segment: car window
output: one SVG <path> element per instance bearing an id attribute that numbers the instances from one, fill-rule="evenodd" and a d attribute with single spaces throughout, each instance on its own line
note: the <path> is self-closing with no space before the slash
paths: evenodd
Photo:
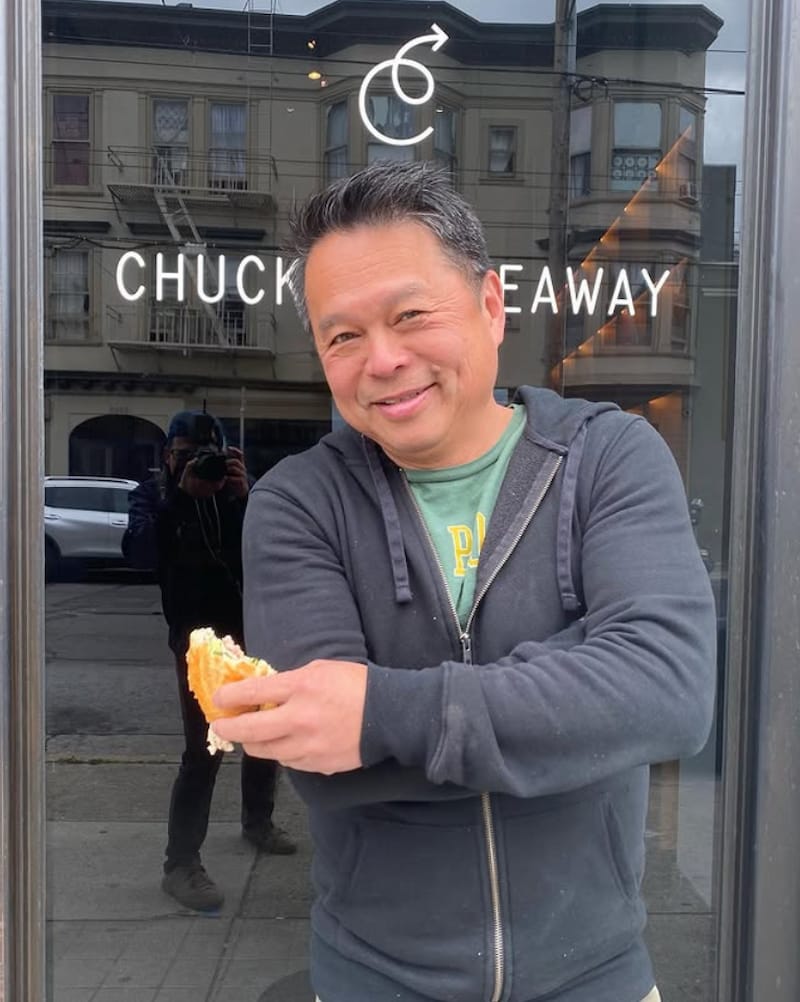
<path id="1" fill-rule="evenodd" d="M 123 489 L 115 488 L 110 490 L 111 497 L 109 510 L 118 513 L 123 513 L 127 514 L 129 510 L 129 503 L 128 501 L 129 489 Z"/>
<path id="2" fill-rule="evenodd" d="M 74 486 L 53 486 L 45 489 L 45 503 L 51 507 L 74 510 L 97 511 L 109 511 L 113 510 L 111 497 L 109 496 L 112 492 L 107 488 L 98 488 L 85 485 L 76 485 Z"/>

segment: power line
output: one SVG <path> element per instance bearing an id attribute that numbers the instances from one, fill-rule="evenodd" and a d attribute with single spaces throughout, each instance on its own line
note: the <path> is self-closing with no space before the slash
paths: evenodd
<path id="1" fill-rule="evenodd" d="M 447 86 L 470 86 L 472 82 L 464 79 L 463 72 L 515 74 L 537 77 L 546 77 L 553 82 L 534 85 L 541 90 L 557 89 L 564 74 L 557 75 L 552 70 L 521 66 L 508 67 L 497 66 L 463 67 L 460 76 L 456 67 L 432 65 L 428 68 L 437 73 L 439 82 Z M 627 78 L 595 77 L 577 73 L 575 80 L 596 80 L 615 85 L 637 86 L 676 90 L 688 94 L 717 94 L 735 96 L 745 96 L 745 91 L 731 88 L 719 88 L 678 83 L 674 81 L 664 81 Z M 340 74 L 336 80 L 336 67 L 343 66 L 357 68 L 361 71 L 371 68 L 374 64 L 365 60 L 337 59 L 328 60 L 311 57 L 280 56 L 281 60 L 292 62 L 304 61 L 318 69 L 329 66 L 329 70 L 323 74 L 329 85 L 349 78 Z M 108 56 L 99 56 L 59 54 L 59 59 L 68 59 L 83 63 L 105 63 L 112 62 L 129 66 L 153 67 L 158 65 L 155 61 L 131 57 L 116 60 Z M 264 73 L 308 79 L 307 70 L 297 71 L 280 66 L 275 67 L 270 59 L 270 67 L 263 69 Z M 212 63 L 205 65 L 192 62 L 191 71 L 204 70 L 219 72 L 224 69 Z M 171 86 L 178 82 L 159 80 L 153 83 Z M 314 90 L 307 95 L 311 98 L 320 91 Z M 483 83 L 475 83 L 482 88 L 482 96 L 488 96 L 483 91 Z M 245 55 L 240 52 L 219 54 Z M 514 80 L 513 86 L 518 89 L 519 83 Z M 45 69 L 45 83 L 48 74 Z"/>

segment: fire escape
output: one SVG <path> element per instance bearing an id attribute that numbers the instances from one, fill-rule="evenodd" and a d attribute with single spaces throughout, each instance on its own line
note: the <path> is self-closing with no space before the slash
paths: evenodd
<path id="1" fill-rule="evenodd" d="M 183 267 L 194 293 L 191 304 L 151 301 L 143 337 L 129 329 L 123 336 L 108 339 L 113 347 L 204 348 L 254 348 L 271 351 L 267 339 L 248 333 L 244 304 L 223 294 L 226 278 L 218 274 L 215 264 L 219 251 L 208 249 L 207 228 L 195 220 L 196 214 L 223 209 L 246 210 L 249 217 L 267 217 L 273 226 L 276 203 L 273 187 L 278 175 L 272 154 L 250 157 L 246 148 L 234 149 L 227 145 L 208 148 L 203 156 L 191 152 L 187 133 L 174 141 L 157 141 L 149 148 L 108 148 L 108 159 L 118 170 L 118 179 L 107 185 L 120 218 L 125 220 L 132 232 L 153 232 L 153 224 L 142 223 L 143 210 L 155 210 L 170 236 L 176 252 L 182 255 Z M 246 58 L 251 72 L 265 72 L 268 82 L 273 76 L 264 62 L 273 56 L 275 0 L 246 0 Z M 202 287 L 206 298 L 200 296 L 199 256 L 203 257 Z M 243 119 L 246 123 L 251 110 L 246 100 Z M 218 301 L 208 303 L 209 295 Z"/>

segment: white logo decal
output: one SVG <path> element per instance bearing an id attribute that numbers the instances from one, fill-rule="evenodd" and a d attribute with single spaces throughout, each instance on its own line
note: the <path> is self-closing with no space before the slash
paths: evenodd
<path id="1" fill-rule="evenodd" d="M 429 69 L 420 62 L 406 57 L 406 53 L 416 46 L 427 43 L 432 43 L 432 51 L 438 51 L 450 37 L 434 22 L 431 26 L 433 34 L 416 37 L 403 45 L 392 59 L 385 60 L 372 68 L 364 78 L 359 93 L 359 111 L 363 122 L 368 131 L 381 142 L 396 146 L 409 146 L 421 142 L 433 132 L 433 127 L 429 126 L 419 134 L 408 138 L 395 138 L 387 136 L 380 132 L 369 119 L 366 102 L 367 91 L 374 77 L 387 68 L 391 68 L 392 85 L 395 93 L 401 100 L 410 105 L 421 105 L 429 101 L 433 94 L 435 85 L 433 77 Z M 413 97 L 403 90 L 399 78 L 399 70 L 402 66 L 421 74 L 426 82 L 426 89 L 421 96 Z"/>

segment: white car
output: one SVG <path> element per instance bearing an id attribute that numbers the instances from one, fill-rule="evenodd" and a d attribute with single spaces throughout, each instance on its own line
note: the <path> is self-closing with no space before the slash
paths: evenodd
<path id="1" fill-rule="evenodd" d="M 128 493 L 138 485 L 138 481 L 107 477 L 49 476 L 44 479 L 45 506 L 44 511 L 45 553 L 46 574 L 48 578 L 55 577 L 68 561 L 90 564 L 121 565 L 125 563 L 121 548 L 121 541 L 128 524 Z"/>

